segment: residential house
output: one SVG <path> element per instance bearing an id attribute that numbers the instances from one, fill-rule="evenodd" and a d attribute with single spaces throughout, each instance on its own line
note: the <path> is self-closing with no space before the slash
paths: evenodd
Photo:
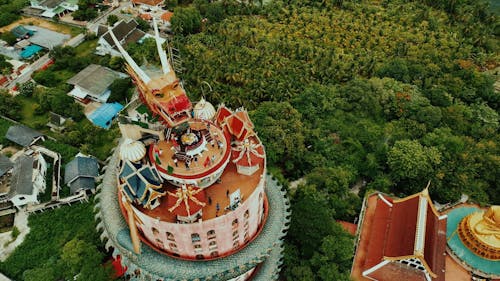
<path id="1" fill-rule="evenodd" d="M 69 186 L 72 194 L 75 194 L 83 190 L 87 192 L 95 192 L 95 178 L 99 175 L 98 170 L 98 164 L 97 160 L 93 157 L 86 156 L 79 153 L 74 159 L 65 166 L 65 174 L 64 178 L 65 184 Z"/>
<path id="2" fill-rule="evenodd" d="M 36 0 L 30 0 L 31 8 L 32 8 L 44 11 L 40 15 L 43 17 L 51 18 L 57 15 L 62 16 L 68 12 L 73 12 L 78 10 L 78 0 L 40 0 L 42 1 Z"/>
<path id="3" fill-rule="evenodd" d="M 41 139 L 43 142 L 45 139 L 43 134 L 23 125 L 14 125 L 9 127 L 6 136 L 7 139 L 23 147 L 27 147 L 35 143 Z"/>
<path id="4" fill-rule="evenodd" d="M 135 43 L 139 41 L 145 37 L 151 37 L 141 30 L 137 28 L 138 24 L 135 20 L 131 20 L 127 22 L 122 20 L 114 24 L 112 30 L 117 39 L 122 45 L 125 49 L 129 43 Z M 98 44 L 96 48 L 96 54 L 100 55 L 104 55 L 109 54 L 112 56 L 121 56 L 108 30 L 108 27 L 103 25 L 99 25 L 97 29 L 96 33 L 99 38 L 98 40 Z"/>
<path id="5" fill-rule="evenodd" d="M 45 178 L 46 176 L 47 164 L 46 162 L 40 153 L 35 152 L 31 155 L 23 155 L 17 158 L 13 168 L 8 197 L 15 207 L 20 208 L 26 205 L 39 203 L 37 198 L 39 193 L 45 192 L 46 182 Z"/>
<path id="6" fill-rule="evenodd" d="M 76 99 L 76 100 L 85 104 L 91 100 L 105 104 L 111 93 L 109 86 L 117 79 L 126 77 L 126 75 L 112 70 L 106 67 L 94 64 L 91 64 L 67 81 L 67 83 L 72 85 L 75 87 L 68 94 Z"/>

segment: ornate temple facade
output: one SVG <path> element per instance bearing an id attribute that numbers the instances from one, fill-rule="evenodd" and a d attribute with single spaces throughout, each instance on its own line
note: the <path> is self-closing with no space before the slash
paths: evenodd
<path id="1" fill-rule="evenodd" d="M 354 280 L 377 280 L 381 281 L 398 280 L 423 281 L 444 280 L 448 281 L 463 280 L 500 280 L 500 261 L 498 257 L 500 242 L 500 214 L 498 206 L 492 206 L 486 210 L 470 204 L 462 204 L 447 206 L 438 211 L 425 188 L 422 192 L 403 198 L 395 198 L 379 192 L 373 193 L 365 198 L 357 230 L 356 249 L 351 275 Z"/>
<path id="2" fill-rule="evenodd" d="M 157 72 L 146 71 L 137 65 L 122 47 L 111 30 L 111 35 L 127 63 L 127 70 L 137 87 L 140 100 L 150 111 L 156 122 L 136 120 L 124 117 L 120 124 L 122 138 L 118 147 L 110 158 L 98 198 L 98 229 L 102 229 L 102 237 L 107 239 L 106 247 L 112 247 L 133 280 L 276 280 L 282 260 L 282 239 L 286 233 L 289 217 L 289 205 L 283 188 L 267 174 L 265 150 L 246 111 L 242 109 L 232 110 L 222 105 L 216 109 L 204 99 L 193 106 L 162 49 L 155 22 L 154 24 L 161 67 Z"/>

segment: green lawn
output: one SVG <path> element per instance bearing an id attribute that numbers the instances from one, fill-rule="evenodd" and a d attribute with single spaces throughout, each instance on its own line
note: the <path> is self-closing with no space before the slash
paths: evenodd
<path id="1" fill-rule="evenodd" d="M 81 57 L 96 56 L 92 53 L 94 52 L 97 45 L 97 39 L 93 39 L 95 40 L 87 40 L 85 41 L 75 48 L 76 54 L 77 52 L 77 57 Z"/>
<path id="2" fill-rule="evenodd" d="M 34 114 L 35 109 L 38 107 L 38 103 L 32 98 L 27 98 L 18 96 L 19 100 L 21 100 L 22 104 L 21 118 L 20 122 L 38 130 L 43 129 L 47 130 L 45 125 L 48 121 L 48 117 L 47 114 L 39 115 Z"/>

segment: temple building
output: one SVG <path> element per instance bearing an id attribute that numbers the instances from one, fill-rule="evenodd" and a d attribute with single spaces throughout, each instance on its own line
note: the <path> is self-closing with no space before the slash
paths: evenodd
<path id="1" fill-rule="evenodd" d="M 471 205 L 464 206 L 458 205 L 446 210 L 438 211 L 432 202 L 427 188 L 421 192 L 401 199 L 392 197 L 382 193 L 376 192 L 366 197 L 363 205 L 357 230 L 356 249 L 351 275 L 354 280 L 420 280 L 424 281 L 441 280 L 453 281 L 478 280 L 500 280 L 500 261 L 499 257 L 500 235 L 500 214 L 498 206 L 492 206 L 487 211 Z"/>
<path id="2" fill-rule="evenodd" d="M 108 163 L 98 198 L 98 229 L 103 229 L 102 237 L 107 239 L 106 246 L 114 249 L 113 254 L 127 269 L 127 276 L 133 280 L 229 280 L 233 281 L 254 280 L 268 281 L 277 280 L 282 259 L 283 244 L 282 239 L 286 234 L 289 220 L 289 206 L 284 189 L 267 174 L 265 150 L 246 111 L 242 108 L 233 111 L 222 104 L 217 109 L 204 99 L 193 106 L 169 62 L 160 42 L 155 20 L 153 20 L 161 66 L 157 72 L 146 71 L 138 66 L 119 43 L 112 31 L 108 32 L 127 63 L 127 71 L 137 86 L 140 101 L 147 106 L 154 118 L 147 122 L 131 121 L 124 115 L 121 119 L 120 126 L 122 138 L 118 147 Z"/>

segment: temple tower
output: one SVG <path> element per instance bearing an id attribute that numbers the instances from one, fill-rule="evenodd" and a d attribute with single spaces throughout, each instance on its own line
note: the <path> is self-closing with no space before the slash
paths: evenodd
<path id="1" fill-rule="evenodd" d="M 127 274 L 134 280 L 276 280 L 282 260 L 283 241 L 289 220 L 289 206 L 285 190 L 267 174 L 265 149 L 255 131 L 247 112 L 243 109 L 232 110 L 221 104 L 216 111 L 210 103 L 203 99 L 193 107 L 182 86 L 170 65 L 159 41 L 158 32 L 154 21 L 157 45 L 162 69 L 152 74 L 139 67 L 121 46 L 110 30 L 111 35 L 127 63 L 127 70 L 137 87 L 140 99 L 157 119 L 156 123 L 139 121 L 129 122 L 124 117 L 120 124 L 122 138 L 118 147 L 110 158 L 99 194 L 97 207 L 98 229 L 103 231 L 101 237 L 107 240 L 106 246 L 114 249 L 113 256 L 120 256 L 123 265 L 127 267 Z"/>

